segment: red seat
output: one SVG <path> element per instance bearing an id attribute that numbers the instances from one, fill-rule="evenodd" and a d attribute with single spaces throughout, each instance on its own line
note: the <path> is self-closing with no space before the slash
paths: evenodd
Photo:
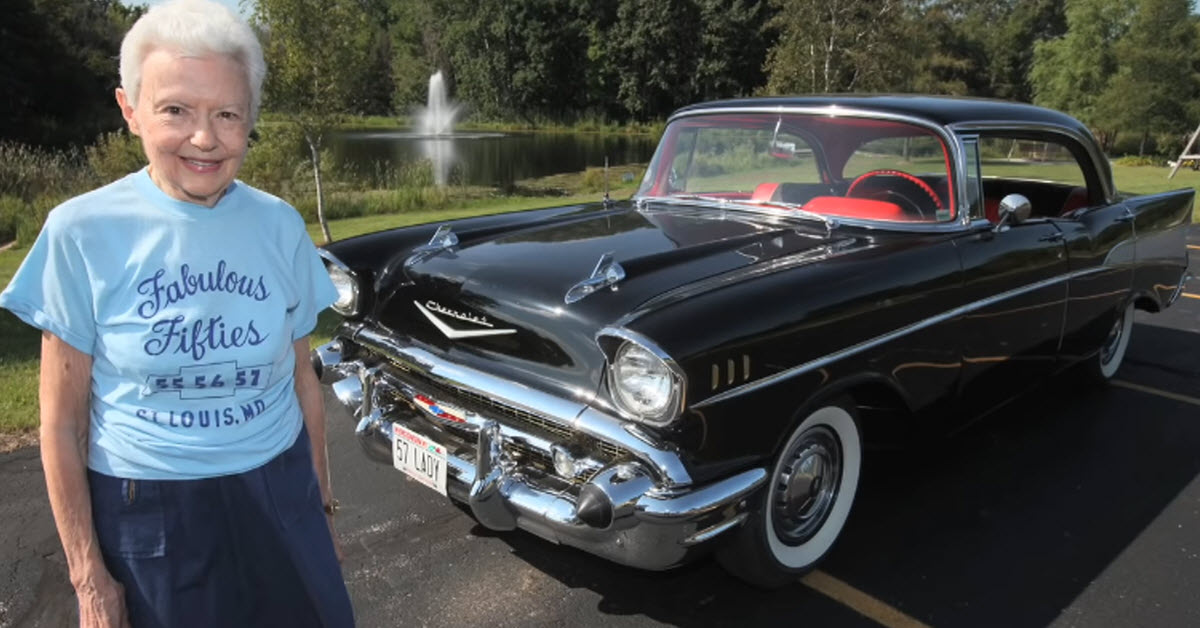
<path id="1" fill-rule="evenodd" d="M 905 214 L 901 208 L 894 203 L 869 199 L 828 196 L 818 196 L 809 200 L 802 208 L 807 211 L 823 214 L 846 217 L 894 221 L 912 221 L 912 218 Z"/>
<path id="2" fill-rule="evenodd" d="M 751 197 L 752 200 L 765 202 L 770 201 L 778 188 L 780 184 L 778 183 L 771 183 L 762 183 L 757 186 Z"/>
<path id="3" fill-rule="evenodd" d="M 984 209 L 987 220 L 993 224 L 997 224 L 999 221 L 999 212 L 1000 198 L 989 197 L 984 199 Z"/>
<path id="4" fill-rule="evenodd" d="M 1065 201 L 1060 211 L 1060 214 L 1065 214 L 1080 208 L 1087 207 L 1090 203 L 1087 187 L 1077 186 L 1071 190 Z"/>

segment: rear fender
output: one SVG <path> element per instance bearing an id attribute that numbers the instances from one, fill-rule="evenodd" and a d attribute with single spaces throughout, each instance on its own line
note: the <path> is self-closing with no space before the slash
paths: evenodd
<path id="1" fill-rule="evenodd" d="M 1195 190 L 1190 188 L 1130 198 L 1124 201 L 1134 225 L 1136 269 L 1133 284 L 1134 298 L 1140 301 L 1148 299 L 1159 308 L 1169 305 L 1180 289 L 1188 266 L 1187 231 L 1191 221 Z"/>

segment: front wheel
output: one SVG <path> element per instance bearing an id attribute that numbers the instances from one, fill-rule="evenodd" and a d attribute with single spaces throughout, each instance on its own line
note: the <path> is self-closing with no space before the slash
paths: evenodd
<path id="1" fill-rule="evenodd" d="M 717 551 L 717 560 L 732 574 L 756 586 L 771 588 L 785 585 L 811 570 L 827 554 L 846 522 L 858 485 L 862 459 L 861 439 L 852 404 L 844 400 L 823 406 L 809 414 L 791 434 L 773 463 L 766 489 L 760 492 L 746 521 L 725 546 Z"/>
<path id="2" fill-rule="evenodd" d="M 1113 325 L 1095 357 L 1091 359 L 1088 365 L 1089 374 L 1096 380 L 1100 382 L 1109 382 L 1121 366 L 1130 340 L 1134 315 L 1134 304 L 1129 302 Z"/>

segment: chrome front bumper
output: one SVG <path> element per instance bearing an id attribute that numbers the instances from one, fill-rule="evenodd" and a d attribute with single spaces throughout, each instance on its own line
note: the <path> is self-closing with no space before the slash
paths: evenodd
<path id="1" fill-rule="evenodd" d="M 661 570 L 683 563 L 708 540 L 744 522 L 747 499 L 765 482 L 766 472 L 759 467 L 704 486 L 694 486 L 674 450 L 631 425 L 582 405 L 542 395 L 485 373 L 451 363 L 418 348 L 364 328 L 343 328 L 334 341 L 315 350 L 312 358 L 324 382 L 332 383 L 335 395 L 357 418 L 356 434 L 369 458 L 392 466 L 393 423 L 447 445 L 447 493 L 450 498 L 468 505 L 480 524 L 497 531 L 520 528 L 557 543 L 575 547 L 620 563 L 644 569 Z M 522 408 L 559 431 L 551 433 L 530 429 L 500 412 L 465 412 L 461 422 L 451 425 L 439 424 L 417 399 L 448 401 L 447 390 L 460 390 Z M 564 430 L 594 441 L 613 456 L 581 454 L 572 459 L 578 475 L 566 476 L 530 461 L 548 459 L 565 448 Z"/>

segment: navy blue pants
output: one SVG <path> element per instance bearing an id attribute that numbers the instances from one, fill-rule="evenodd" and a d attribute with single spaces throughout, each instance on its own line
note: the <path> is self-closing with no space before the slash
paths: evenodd
<path id="1" fill-rule="evenodd" d="M 307 433 L 302 431 L 295 444 L 264 466 L 239 474 L 199 480 L 163 481 L 121 479 L 89 471 L 94 524 L 107 568 L 125 588 L 127 609 L 133 628 L 240 626 L 267 627 L 350 627 L 354 622 L 350 601 L 323 511 Z"/>

